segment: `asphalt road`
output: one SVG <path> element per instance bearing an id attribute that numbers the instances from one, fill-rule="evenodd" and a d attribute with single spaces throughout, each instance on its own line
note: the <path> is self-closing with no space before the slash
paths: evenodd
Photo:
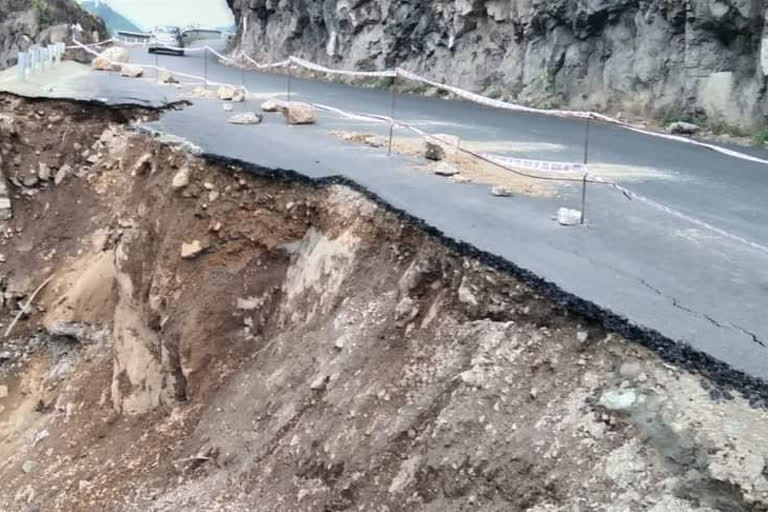
<path id="1" fill-rule="evenodd" d="M 493 198 L 485 185 L 451 183 L 443 178 L 413 171 L 414 160 L 338 141 L 327 134 L 334 129 L 386 133 L 386 127 L 322 114 L 317 126 L 288 127 L 279 115 L 266 115 L 263 125 L 248 127 L 228 125 L 219 100 L 193 100 L 193 106 L 167 114 L 149 127 L 188 139 L 208 152 L 241 159 L 263 167 L 292 170 L 313 178 L 342 175 L 355 181 L 395 207 L 421 219 L 450 237 L 504 258 L 585 299 L 680 342 L 687 343 L 746 373 L 768 381 L 768 323 L 763 319 L 768 301 L 768 254 L 636 201 L 630 201 L 604 185 L 589 187 L 588 226 L 564 228 L 551 220 L 558 207 L 578 207 L 580 191 L 576 186 L 563 186 L 557 199 Z M 741 237 L 768 246 L 764 196 L 768 187 L 768 167 L 726 156 L 694 146 L 630 132 L 614 126 L 594 124 L 590 135 L 590 162 L 621 170 L 618 180 L 635 191 Z M 495 110 L 472 104 L 399 94 L 395 115 L 433 133 L 453 133 L 465 140 L 503 142 L 510 156 L 546 160 L 579 161 L 583 158 L 584 123 L 568 119 Z M 239 70 L 219 64 L 211 55 L 205 63 L 200 53 L 182 57 L 158 56 L 159 64 L 178 71 L 207 76 L 211 80 L 245 85 L 255 98 L 235 108 L 257 110 L 263 97 L 285 97 L 286 76 Z M 355 88 L 328 82 L 292 79 L 292 97 L 355 111 L 390 115 L 391 98 L 387 91 Z M 134 102 L 160 103 L 176 99 L 176 89 L 102 73 L 88 77 L 88 95 L 117 103 Z M 156 58 L 139 49 L 132 51 L 133 62 L 154 63 Z M 640 179 L 625 173 L 626 169 L 639 171 Z M 768 151 L 750 150 L 766 158 Z"/>

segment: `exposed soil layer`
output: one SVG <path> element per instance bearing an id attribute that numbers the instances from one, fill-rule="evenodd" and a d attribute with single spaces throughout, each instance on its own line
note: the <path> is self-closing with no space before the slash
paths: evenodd
<path id="1" fill-rule="evenodd" d="M 2 169 L 8 179 L 15 216 L 2 226 L 3 331 L 38 284 L 54 276 L 8 339 L 0 341 L 0 510 L 123 511 L 238 510 L 610 511 L 768 510 L 768 413 L 725 385 L 716 366 L 712 377 L 692 372 L 689 354 L 680 367 L 602 325 L 606 317 L 509 265 L 450 242 L 344 183 L 314 183 L 214 159 L 196 157 L 130 130 L 130 122 L 151 114 L 133 110 L 110 111 L 87 105 L 27 101 L 0 98 Z"/>

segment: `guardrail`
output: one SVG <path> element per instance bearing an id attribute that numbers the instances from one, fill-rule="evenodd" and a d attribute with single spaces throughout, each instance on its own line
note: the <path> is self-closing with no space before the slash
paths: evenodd
<path id="1" fill-rule="evenodd" d="M 32 73 L 50 69 L 57 64 L 59 64 L 66 50 L 65 43 L 52 43 L 54 44 L 43 46 L 34 46 L 25 51 L 18 52 L 18 58 L 17 71 L 19 79 L 23 81 Z"/>

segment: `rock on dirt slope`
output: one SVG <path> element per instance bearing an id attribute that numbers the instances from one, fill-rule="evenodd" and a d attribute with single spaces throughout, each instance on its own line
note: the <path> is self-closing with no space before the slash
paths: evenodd
<path id="1" fill-rule="evenodd" d="M 256 59 L 270 63 L 294 54 L 326 65 L 363 71 L 400 66 L 439 82 L 444 82 L 477 92 L 542 107 L 592 109 L 662 120 L 682 118 L 715 126 L 725 124 L 746 128 L 764 125 L 766 112 L 765 77 L 768 70 L 764 49 L 766 38 L 766 1 L 758 0 L 629 1 L 625 0 L 392 0 L 380 1 L 228 0 L 238 24 L 238 45 Z M 401 87 L 419 89 L 421 84 L 413 83 Z"/>
<path id="2" fill-rule="evenodd" d="M 53 277 L 0 348 L 0 511 L 368 510 L 373 511 L 750 511 L 768 508 L 768 415 L 761 405 L 698 375 L 662 362 L 655 354 L 553 303 L 519 280 L 448 247 L 435 237 L 344 185 L 318 185 L 267 172 L 258 177 L 231 163 L 203 160 L 130 130 L 130 124 L 156 113 L 2 97 L 0 112 L 13 121 L 3 125 L 1 149 L 15 216 L 1 225 L 3 307 L 0 318 L 4 331 L 37 286 Z"/>

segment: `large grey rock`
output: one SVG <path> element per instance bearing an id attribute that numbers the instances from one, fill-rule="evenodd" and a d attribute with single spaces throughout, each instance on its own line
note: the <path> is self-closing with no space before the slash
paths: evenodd
<path id="1" fill-rule="evenodd" d="M 674 122 L 668 126 L 668 131 L 673 134 L 690 135 L 694 135 L 700 131 L 700 127 L 694 124 L 685 122 Z"/>
<path id="2" fill-rule="evenodd" d="M 438 0 L 373 2 L 284 0 L 228 0 L 241 32 L 244 25 L 248 32 L 235 38 L 241 49 L 260 61 L 274 61 L 294 53 L 324 65 L 346 69 L 387 69 L 398 65 L 433 79 L 480 93 L 535 106 L 620 111 L 661 118 L 676 117 L 748 125 L 760 123 L 767 102 L 762 90 L 768 63 L 761 60 L 761 46 L 766 32 L 765 5 L 755 0 L 690 0 L 686 1 L 570 0 Z"/>
<path id="3" fill-rule="evenodd" d="M 291 101 L 282 104 L 282 111 L 288 124 L 295 125 L 312 124 L 316 122 L 316 115 L 313 106 L 306 103 Z"/>
<path id="4" fill-rule="evenodd" d="M 124 64 L 128 64 L 130 56 L 128 51 L 124 48 L 115 46 L 105 50 L 91 62 L 92 69 L 106 71 L 122 71 L 123 68 L 128 68 Z"/>

